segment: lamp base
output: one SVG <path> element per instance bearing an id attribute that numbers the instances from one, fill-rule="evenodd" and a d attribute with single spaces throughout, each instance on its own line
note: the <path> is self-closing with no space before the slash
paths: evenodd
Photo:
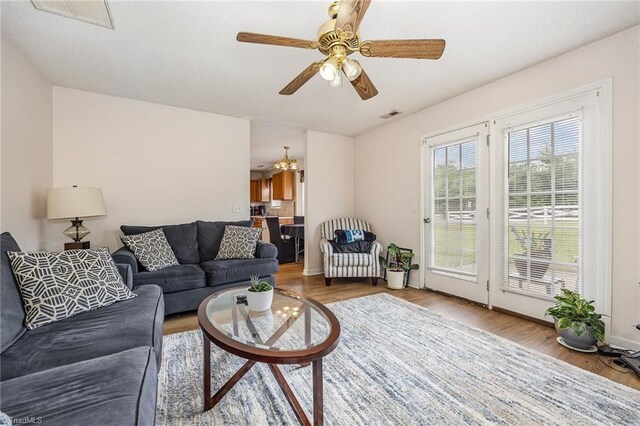
<path id="1" fill-rule="evenodd" d="M 82 225 L 83 221 L 76 217 L 75 219 L 71 220 L 72 225 L 70 227 L 63 231 L 63 234 L 76 242 L 79 242 L 90 233 L 90 230 Z"/>
<path id="2" fill-rule="evenodd" d="M 75 242 L 65 243 L 64 246 L 64 251 L 73 250 L 89 249 L 90 247 L 90 243 L 89 241 L 86 241 L 82 242 Z"/>

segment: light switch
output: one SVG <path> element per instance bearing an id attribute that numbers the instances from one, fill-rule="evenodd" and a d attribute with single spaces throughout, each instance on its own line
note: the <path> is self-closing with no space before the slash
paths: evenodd
<path id="1" fill-rule="evenodd" d="M 233 203 L 232 204 L 232 212 L 235 213 L 242 213 L 242 204 L 240 203 L 235 202 Z"/>

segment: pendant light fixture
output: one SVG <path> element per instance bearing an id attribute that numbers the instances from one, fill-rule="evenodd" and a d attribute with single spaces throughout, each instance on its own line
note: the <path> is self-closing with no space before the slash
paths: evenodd
<path id="1" fill-rule="evenodd" d="M 298 168 L 296 159 L 292 155 L 291 158 L 288 154 L 289 146 L 284 146 L 285 154 L 283 158 L 278 161 L 274 162 L 274 168 L 282 170 L 297 170 Z"/>

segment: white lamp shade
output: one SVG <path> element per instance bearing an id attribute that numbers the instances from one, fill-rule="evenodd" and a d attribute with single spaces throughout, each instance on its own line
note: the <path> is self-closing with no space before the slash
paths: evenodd
<path id="1" fill-rule="evenodd" d="M 358 61 L 348 58 L 347 58 L 343 64 L 342 68 L 345 74 L 350 81 L 352 81 L 359 77 L 362 71 L 362 68 Z"/>
<path id="2" fill-rule="evenodd" d="M 82 218 L 100 216 L 106 216 L 106 210 L 101 189 L 99 188 L 75 187 L 50 188 L 47 193 L 47 215 L 48 219 L 59 219 Z"/>
<path id="3" fill-rule="evenodd" d="M 332 57 L 328 57 L 321 66 L 319 72 L 322 78 L 326 80 L 326 81 L 330 81 L 334 80 L 339 73 L 338 65 L 336 59 Z"/>

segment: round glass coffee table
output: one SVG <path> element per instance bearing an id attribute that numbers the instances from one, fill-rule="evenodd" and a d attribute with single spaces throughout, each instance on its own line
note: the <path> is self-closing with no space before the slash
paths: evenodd
<path id="1" fill-rule="evenodd" d="M 198 322 L 203 333 L 204 349 L 204 406 L 206 412 L 214 407 L 237 382 L 258 362 L 267 363 L 301 424 L 306 425 L 311 424 L 280 370 L 278 364 L 305 364 L 312 363 L 313 401 L 313 425 L 323 425 L 323 384 L 322 359 L 339 345 L 340 325 L 334 314 L 322 304 L 312 299 L 291 292 L 275 289 L 271 309 L 261 312 L 250 311 L 246 303 L 246 288 L 222 290 L 210 296 L 201 303 L 198 310 Z M 245 364 L 211 397 L 211 343 L 234 355 L 247 359 Z"/>

